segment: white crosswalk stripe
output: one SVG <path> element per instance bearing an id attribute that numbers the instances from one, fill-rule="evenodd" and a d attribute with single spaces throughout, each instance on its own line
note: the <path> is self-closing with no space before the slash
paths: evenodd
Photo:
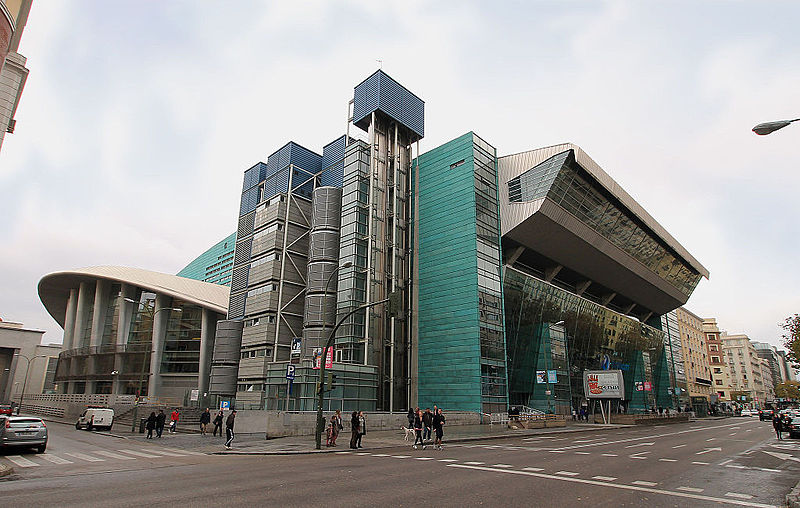
<path id="1" fill-rule="evenodd" d="M 113 452 L 103 450 L 99 450 L 92 453 L 94 453 L 111 458 L 123 460 L 135 460 L 135 457 L 126 456 Z"/>
<path id="2" fill-rule="evenodd" d="M 10 456 L 6 456 L 7 459 L 17 465 L 17 466 L 26 468 L 29 467 L 35 467 L 40 465 L 35 462 L 29 460 L 25 458 L 20 455 L 12 455 Z"/>
<path id="3" fill-rule="evenodd" d="M 43 454 L 38 456 L 39 457 L 52 463 L 61 465 L 66 464 L 72 464 L 73 462 L 51 454 Z"/>
<path id="4" fill-rule="evenodd" d="M 125 449 L 120 449 L 119 452 L 125 453 L 136 456 L 140 457 L 149 458 L 155 458 L 160 457 L 157 455 L 153 455 L 155 454 L 141 452 L 141 451 Z"/>
<path id="5" fill-rule="evenodd" d="M 106 460 L 96 457 L 77 452 L 65 452 L 65 454 L 79 459 L 91 462 L 97 462 L 104 461 Z"/>
<path id="6" fill-rule="evenodd" d="M 698 488 L 683 486 L 681 486 L 676 488 L 676 490 L 685 491 L 685 492 L 700 493 L 704 491 L 704 489 L 702 488 Z"/>
<path id="7" fill-rule="evenodd" d="M 148 449 L 147 451 L 153 453 L 166 456 L 181 457 L 186 456 L 186 454 L 182 453 L 174 452 L 161 449 L 155 450 Z"/>
<path id="8" fill-rule="evenodd" d="M 163 450 L 184 454 L 202 456 L 207 454 L 205 454 L 200 452 L 196 452 L 194 451 L 177 449 L 164 447 Z M 345 452 L 348 453 L 350 452 Z"/>

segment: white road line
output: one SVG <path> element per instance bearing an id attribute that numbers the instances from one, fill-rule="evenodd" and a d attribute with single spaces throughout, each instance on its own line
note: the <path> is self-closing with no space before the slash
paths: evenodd
<path id="1" fill-rule="evenodd" d="M 746 432 L 752 432 L 752 429 L 747 429 Z"/>
<path id="2" fill-rule="evenodd" d="M 163 449 L 172 452 L 185 454 L 202 456 L 206 455 L 205 453 L 197 452 L 186 450 L 177 449 L 164 447 Z M 343 452 L 346 453 L 351 453 L 349 452 Z M 338 452 L 336 453 L 340 453 L 342 452 Z"/>
<path id="3" fill-rule="evenodd" d="M 717 439 L 715 438 L 709 438 L 711 439 L 706 439 L 707 442 L 713 441 Z"/>
<path id="4" fill-rule="evenodd" d="M 647 492 L 684 498 L 754 507 L 759 508 L 775 508 L 771 505 L 726 498 L 722 498 L 707 496 L 686 492 L 680 492 L 657 489 L 641 486 L 602 482 L 601 481 L 552 475 L 550 474 L 516 470 L 510 469 L 496 469 L 480 466 L 471 466 L 460 464 L 448 464 L 448 467 L 494 472 L 527 476 L 585 484 L 632 491 Z"/>
<path id="5" fill-rule="evenodd" d="M 603 453 L 602 456 L 611 457 L 617 457 L 618 455 L 619 454 L 607 453 Z"/>
<path id="6" fill-rule="evenodd" d="M 618 478 L 614 477 L 602 476 L 593 476 L 592 478 L 596 480 L 607 481 L 614 481 Z"/>
<path id="7" fill-rule="evenodd" d="M 455 462 L 458 460 L 456 459 L 438 459 L 438 461 L 443 462 Z"/>
<path id="8" fill-rule="evenodd" d="M 411 456 L 405 455 L 393 455 L 390 457 L 394 458 L 398 458 L 403 459 L 408 458 Z"/>
<path id="9" fill-rule="evenodd" d="M 512 468 L 513 466 L 509 464 L 495 464 L 490 467 L 505 468 Z"/>
<path id="10" fill-rule="evenodd" d="M 684 486 L 680 486 L 675 490 L 679 490 L 687 492 L 699 493 L 704 491 L 704 489 Z"/>
<path id="11" fill-rule="evenodd" d="M 524 471 L 532 471 L 537 472 L 545 470 L 543 468 L 533 467 L 526 467 L 521 469 Z"/>
<path id="12" fill-rule="evenodd" d="M 417 457 L 414 459 L 419 460 L 433 460 L 433 457 Z"/>
<path id="13" fill-rule="evenodd" d="M 588 452 L 576 451 L 575 454 L 582 455 L 589 455 L 592 453 Z"/>
<path id="14" fill-rule="evenodd" d="M 563 450 L 547 450 L 551 453 L 567 453 Z"/>
<path id="15" fill-rule="evenodd" d="M 141 452 L 142 451 L 123 449 L 119 449 L 121 450 L 117 450 L 117 451 L 140 457 L 149 458 L 158 458 L 159 456 L 153 454 Z"/>
<path id="16" fill-rule="evenodd" d="M 677 459 L 665 458 L 659 458 L 659 461 L 666 462 L 677 462 Z"/>
<path id="17" fill-rule="evenodd" d="M 724 495 L 731 497 L 742 499 L 752 499 L 753 497 L 752 495 L 744 494 L 740 493 L 728 492 Z"/>
<path id="18" fill-rule="evenodd" d="M 739 426 L 734 426 L 736 427 L 731 427 L 731 430 L 741 429 L 740 428 Z"/>
<path id="19" fill-rule="evenodd" d="M 727 464 L 733 461 L 731 460 L 733 459 L 729 459 L 719 463 L 720 466 L 726 465 Z"/>
<path id="20" fill-rule="evenodd" d="M 592 439 L 590 439 L 576 440 L 572 442 L 576 443 L 586 443 L 600 440 L 600 438 L 596 438 Z"/>
<path id="21" fill-rule="evenodd" d="M 655 482 L 637 480 L 630 483 L 632 483 L 632 484 L 650 487 L 655 486 L 658 484 Z"/>
<path id="22" fill-rule="evenodd" d="M 558 471 L 554 474 L 559 475 L 563 475 L 572 477 L 574 476 L 578 476 L 579 474 L 578 472 L 562 471 Z"/>
<path id="23" fill-rule="evenodd" d="M 135 458 L 134 457 L 126 456 L 112 452 L 103 450 L 99 450 L 94 452 L 94 453 L 108 457 L 116 459 L 125 460 L 135 460 Z"/>
<path id="24" fill-rule="evenodd" d="M 341 451 L 337 452 L 334 453 L 338 454 L 350 454 L 353 452 L 345 451 Z"/>
<path id="25" fill-rule="evenodd" d="M 632 459 L 642 460 L 646 460 L 647 458 L 648 457 L 636 456 L 632 455 L 628 457 Z"/>
<path id="26" fill-rule="evenodd" d="M 742 469 L 746 469 L 746 466 L 740 465 L 728 465 L 725 467 L 731 468 Z"/>
<path id="27" fill-rule="evenodd" d="M 697 465 L 709 465 L 709 463 L 705 462 L 693 461 L 692 464 Z"/>
<path id="28" fill-rule="evenodd" d="M 182 457 L 187 455 L 182 453 L 178 453 L 161 449 L 157 450 L 148 450 L 148 453 L 149 452 L 166 456 Z"/>
<path id="29" fill-rule="evenodd" d="M 55 455 L 47 454 L 40 454 L 39 457 L 52 463 L 61 465 L 66 464 L 70 464 L 74 462 L 62 458 Z"/>
<path id="30" fill-rule="evenodd" d="M 359 452 L 355 454 L 361 456 L 371 455 L 371 453 L 367 452 Z M 348 453 L 350 452 L 346 452 L 344 453 Z M 340 451 L 339 453 L 341 453 Z"/>
<path id="31" fill-rule="evenodd" d="M 469 462 L 465 462 L 465 464 L 472 465 L 483 465 L 484 463 L 485 462 L 471 461 Z"/>
<path id="32" fill-rule="evenodd" d="M 680 447 L 684 447 L 687 445 L 685 444 L 679 444 L 681 445 L 672 446 L 673 449 L 682 448 Z"/>
<path id="33" fill-rule="evenodd" d="M 15 464 L 20 467 L 33 467 L 40 466 L 40 464 L 29 460 L 25 458 L 20 455 L 12 455 L 10 456 L 6 456 L 7 459 Z"/>
<path id="34" fill-rule="evenodd" d="M 390 455 L 386 454 L 373 454 L 373 456 L 378 457 L 387 457 Z"/>
<path id="35" fill-rule="evenodd" d="M 624 448 L 630 448 L 642 446 L 652 446 L 656 443 L 652 442 L 647 442 L 649 443 L 641 443 L 627 446 Z"/>
<path id="36" fill-rule="evenodd" d="M 65 454 L 79 459 L 84 460 L 91 462 L 96 462 L 105 461 L 105 459 L 103 459 L 95 457 L 81 453 L 75 452 L 69 453 L 71 452 L 65 452 Z"/>
<path id="37" fill-rule="evenodd" d="M 731 436 L 733 436 L 737 434 L 737 432 L 734 432 L 729 434 Z"/>

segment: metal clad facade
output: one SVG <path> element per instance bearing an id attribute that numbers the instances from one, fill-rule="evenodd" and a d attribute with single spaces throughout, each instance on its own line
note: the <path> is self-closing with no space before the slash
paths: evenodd
<path id="1" fill-rule="evenodd" d="M 364 129 L 364 123 L 373 111 L 380 110 L 415 133 L 420 138 L 424 137 L 424 102 L 381 70 L 380 69 L 354 88 L 353 123 Z"/>

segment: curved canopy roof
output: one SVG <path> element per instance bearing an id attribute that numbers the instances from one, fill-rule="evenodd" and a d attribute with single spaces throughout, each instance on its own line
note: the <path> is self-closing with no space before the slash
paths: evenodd
<path id="1" fill-rule="evenodd" d="M 229 300 L 229 287 L 163 273 L 136 268 L 115 266 L 98 266 L 51 273 L 41 279 L 38 286 L 39 297 L 49 314 L 63 327 L 70 290 L 78 288 L 81 282 L 93 283 L 101 279 L 132 285 L 157 294 L 161 294 L 177 298 L 222 314 L 226 314 Z"/>

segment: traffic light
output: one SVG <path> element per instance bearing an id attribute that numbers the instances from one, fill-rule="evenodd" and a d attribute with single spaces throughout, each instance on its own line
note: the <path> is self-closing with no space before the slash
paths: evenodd
<path id="1" fill-rule="evenodd" d="M 337 376 L 338 375 L 332 372 L 328 372 L 327 375 L 327 379 L 328 391 L 331 391 L 336 388 Z"/>
<path id="2" fill-rule="evenodd" d="M 399 318 L 403 317 L 403 306 L 402 295 L 401 291 L 394 291 L 389 294 L 389 304 L 388 313 L 390 317 Z"/>

